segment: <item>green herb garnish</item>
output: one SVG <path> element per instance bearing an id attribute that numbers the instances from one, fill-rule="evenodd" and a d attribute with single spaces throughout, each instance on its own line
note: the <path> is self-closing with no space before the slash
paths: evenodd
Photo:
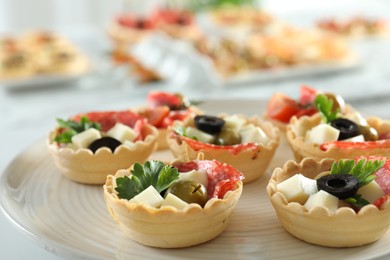
<path id="1" fill-rule="evenodd" d="M 91 122 L 86 116 L 82 116 L 79 122 L 77 122 L 74 120 L 69 120 L 57 119 L 57 122 L 60 127 L 65 129 L 66 130 L 62 132 L 57 135 L 54 139 L 55 142 L 62 143 L 70 143 L 72 142 L 71 138 L 75 135 L 84 131 L 90 128 L 94 128 L 98 130 L 100 130 L 100 124 L 95 122 Z"/>
<path id="2" fill-rule="evenodd" d="M 361 187 L 371 182 L 376 176 L 373 174 L 385 164 L 385 160 L 381 160 L 369 161 L 366 159 L 361 159 L 357 162 L 354 160 L 341 160 L 337 162 L 334 162 L 331 168 L 331 174 L 350 174 L 356 177 L 358 181 L 359 187 Z"/>
<path id="3" fill-rule="evenodd" d="M 179 179 L 179 173 L 177 169 L 171 166 L 166 165 L 162 162 L 154 160 L 150 160 L 145 162 L 143 167 L 140 163 L 136 163 L 131 171 L 132 175 L 128 176 L 120 177 L 116 179 L 117 186 L 115 189 L 118 193 L 118 197 L 129 200 L 140 193 L 151 185 L 160 193 L 166 189 L 175 181 Z"/>
<path id="4" fill-rule="evenodd" d="M 186 128 L 180 125 L 177 125 L 174 129 L 175 132 L 180 135 L 186 137 L 190 138 L 194 140 L 198 140 L 199 139 L 195 136 L 189 136 L 186 130 Z"/>
<path id="5" fill-rule="evenodd" d="M 333 100 L 322 94 L 320 94 L 316 96 L 314 103 L 318 111 L 320 112 L 325 123 L 328 123 L 333 120 L 339 117 L 339 108 L 333 109 Z"/>
<path id="6" fill-rule="evenodd" d="M 346 199 L 344 201 L 353 206 L 359 209 L 365 206 L 370 204 L 370 202 L 369 202 L 363 198 L 362 197 L 360 194 L 355 194 L 354 196 Z"/>

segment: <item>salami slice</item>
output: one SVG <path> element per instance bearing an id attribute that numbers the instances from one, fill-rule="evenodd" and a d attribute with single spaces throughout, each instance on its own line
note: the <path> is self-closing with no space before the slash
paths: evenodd
<path id="1" fill-rule="evenodd" d="M 183 163 L 176 166 L 180 172 L 185 172 L 193 170 L 201 170 L 206 172 L 208 176 L 208 185 L 207 190 L 210 198 L 218 198 L 222 199 L 227 192 L 233 189 L 236 182 L 244 178 L 242 173 L 237 170 L 232 166 L 225 163 L 222 163 L 216 160 L 199 160 L 195 161 Z"/>
<path id="2" fill-rule="evenodd" d="M 126 110 L 122 111 L 104 111 L 94 112 L 82 113 L 75 116 L 72 118 L 76 121 L 80 120 L 82 116 L 87 116 L 87 117 L 90 121 L 99 123 L 101 126 L 101 130 L 103 131 L 107 131 L 113 127 L 116 123 L 121 123 L 128 126 L 133 128 L 138 120 L 142 119 L 142 116 L 139 115 L 129 110 Z"/>

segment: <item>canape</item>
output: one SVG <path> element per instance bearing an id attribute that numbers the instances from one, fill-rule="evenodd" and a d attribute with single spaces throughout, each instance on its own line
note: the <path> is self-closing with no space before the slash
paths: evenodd
<path id="1" fill-rule="evenodd" d="M 54 160 L 55 164 L 62 174 L 70 180 L 86 184 L 104 184 L 107 175 L 115 173 L 119 169 L 127 168 L 136 162 L 142 162 L 146 160 L 155 149 L 158 133 L 156 128 L 146 123 L 143 118 L 130 111 L 107 111 L 103 112 L 92 112 L 78 115 L 68 120 L 58 119 L 58 126 L 49 135 L 47 143 L 50 153 Z"/>

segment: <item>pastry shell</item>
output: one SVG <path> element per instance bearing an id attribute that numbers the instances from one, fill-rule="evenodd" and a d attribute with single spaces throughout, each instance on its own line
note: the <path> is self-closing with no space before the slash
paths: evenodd
<path id="1" fill-rule="evenodd" d="M 317 160 L 320 160 L 324 158 L 332 158 L 337 160 L 344 159 L 353 159 L 360 156 L 372 156 L 370 155 L 382 156 L 390 158 L 390 142 L 389 147 L 385 148 L 383 146 L 375 148 L 363 148 L 355 147 L 352 145 L 348 148 L 330 147 L 325 151 L 321 149 L 319 144 L 305 142 L 305 136 L 306 132 L 321 122 L 321 117 L 319 113 L 310 117 L 304 116 L 298 119 L 294 117 L 291 119 L 290 123 L 287 127 L 287 139 L 294 154 L 295 159 L 299 161 L 306 157 L 311 157 Z M 383 133 L 390 133 L 390 121 L 382 120 L 376 117 L 369 117 L 367 120 L 368 125 L 376 129 L 379 135 Z"/>
<path id="2" fill-rule="evenodd" d="M 216 237 L 224 231 L 229 224 L 233 212 L 241 195 L 243 186 L 241 181 L 236 182 L 234 189 L 226 193 L 223 199 L 211 198 L 202 209 L 198 204 L 191 204 L 182 210 L 171 207 L 155 208 L 142 204 L 131 202 L 125 199 L 120 199 L 114 190 L 115 178 L 130 174 L 128 170 L 119 170 L 115 176 L 109 175 L 103 188 L 106 205 L 111 216 L 118 224 L 123 232 L 132 239 L 144 245 L 162 248 L 179 248 L 192 246 L 206 242 Z"/>
<path id="3" fill-rule="evenodd" d="M 292 235 L 302 240 L 313 244 L 331 247 L 352 247 L 359 246 L 371 243 L 381 238 L 387 230 L 390 224 L 390 207 L 388 201 L 379 209 L 375 206 L 371 204 L 364 207 L 357 213 L 351 208 L 347 207 L 340 207 L 335 213 L 331 213 L 325 208 L 321 207 L 317 207 L 308 212 L 303 205 L 295 202 L 289 203 L 281 192 L 277 192 L 276 185 L 286 179 L 298 173 L 300 173 L 307 177 L 312 178 L 322 172 L 330 170 L 331 166 L 334 161 L 333 159 L 324 159 L 319 162 L 311 158 L 306 158 L 299 163 L 292 161 L 286 162 L 283 168 L 276 168 L 273 173 L 267 187 L 267 194 L 283 227 Z"/>
<path id="4" fill-rule="evenodd" d="M 104 184 L 108 175 L 114 173 L 119 169 L 129 168 L 132 165 L 137 162 L 145 162 L 155 149 L 158 134 L 157 129 L 150 125 L 145 125 L 142 131 L 145 138 L 143 141 L 137 141 L 134 146 L 130 147 L 121 144 L 113 153 L 109 148 L 105 147 L 100 148 L 94 153 L 90 150 L 85 148 L 74 150 L 70 148 L 59 148 L 56 143 L 50 140 L 53 140 L 54 132 L 51 132 L 49 136 L 47 145 L 50 153 L 54 160 L 54 163 L 63 175 L 73 181 L 86 184 Z"/>
<path id="5" fill-rule="evenodd" d="M 244 177 L 243 183 L 249 183 L 261 177 L 267 169 L 280 143 L 280 131 L 269 122 L 262 121 L 258 117 L 254 116 L 250 118 L 240 115 L 242 117 L 246 118 L 248 123 L 250 123 L 260 127 L 268 137 L 269 141 L 267 145 L 259 144 L 257 149 L 255 150 L 248 148 L 235 153 L 227 149 L 220 149 L 221 146 L 215 145 L 216 149 L 203 149 L 195 150 L 178 136 L 174 134 L 172 128 L 169 129 L 168 140 L 169 147 L 174 156 L 180 160 L 187 161 L 195 160 L 199 153 L 203 153 L 206 160 L 215 159 L 233 166 L 238 170 L 243 173 Z M 182 124 L 185 126 L 194 126 L 194 119 L 191 120 L 187 120 Z"/>

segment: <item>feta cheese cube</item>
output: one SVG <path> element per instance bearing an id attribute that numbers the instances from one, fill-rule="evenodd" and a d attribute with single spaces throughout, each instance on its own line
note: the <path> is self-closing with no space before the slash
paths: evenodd
<path id="1" fill-rule="evenodd" d="M 263 130 L 259 127 L 257 127 L 252 124 L 249 124 L 241 128 L 239 132 L 241 136 L 241 143 L 259 143 L 265 145 L 268 143 L 269 139 Z"/>
<path id="2" fill-rule="evenodd" d="M 131 199 L 130 202 L 141 203 L 145 204 L 152 207 L 156 207 L 157 208 L 161 206 L 164 200 L 164 198 L 159 194 L 155 188 L 152 185 Z"/>
<path id="3" fill-rule="evenodd" d="M 94 128 L 90 128 L 86 130 L 73 136 L 71 139 L 73 144 L 74 144 L 79 148 L 86 148 L 94 141 L 101 138 L 101 132 Z"/>
<path id="4" fill-rule="evenodd" d="M 319 124 L 311 129 L 311 130 L 307 131 L 305 139 L 307 142 L 319 144 L 332 141 L 337 141 L 339 136 L 340 131 L 337 129 L 327 124 Z"/>
<path id="5" fill-rule="evenodd" d="M 137 137 L 137 133 L 131 128 L 128 126 L 121 123 L 116 123 L 115 126 L 110 129 L 107 133 L 107 135 L 111 137 L 116 139 L 122 143 L 123 143 L 126 141 L 131 141 L 131 142 Z"/>
<path id="6" fill-rule="evenodd" d="M 213 143 L 215 139 L 215 137 L 214 136 L 197 129 L 193 127 L 187 127 L 186 130 L 187 135 L 190 137 L 196 137 L 198 141 L 205 143 Z"/>
<path id="7" fill-rule="evenodd" d="M 167 206 L 171 206 L 180 210 L 184 209 L 185 207 L 189 205 L 188 203 L 182 200 L 178 197 L 175 195 L 171 193 L 168 193 L 161 205 L 161 207 Z"/>
<path id="8" fill-rule="evenodd" d="M 340 200 L 336 197 L 323 190 L 320 190 L 320 191 L 310 196 L 304 205 L 305 208 L 309 211 L 316 207 L 317 207 L 321 206 L 326 208 L 332 213 L 336 211 L 338 207 L 339 201 Z"/>
<path id="9" fill-rule="evenodd" d="M 179 180 L 182 181 L 194 181 L 200 183 L 206 187 L 207 187 L 208 183 L 208 176 L 206 172 L 205 171 L 191 170 L 193 171 L 185 172 L 181 172 L 179 176 Z"/>
<path id="10" fill-rule="evenodd" d="M 366 126 L 368 126 L 367 120 L 358 112 L 357 111 L 353 111 L 348 113 L 343 116 L 344 117 L 354 122 L 359 125 Z"/>
<path id="11" fill-rule="evenodd" d="M 363 196 L 361 197 L 372 203 L 377 199 L 385 195 L 385 194 L 381 188 L 375 180 L 374 180 L 369 183 L 359 188 L 357 192 L 359 194 Z"/>
<path id="12" fill-rule="evenodd" d="M 284 195 L 288 202 L 297 202 L 303 205 L 307 200 L 309 196 L 313 191 L 314 187 L 310 187 L 308 186 L 313 185 L 314 182 L 310 182 L 306 177 L 301 174 L 297 174 L 289 178 L 278 184 L 277 185 L 277 191 L 281 192 Z M 302 181 L 304 181 L 306 185 L 302 185 Z"/>
<path id="13" fill-rule="evenodd" d="M 242 128 L 246 123 L 246 119 L 237 115 L 230 115 L 232 116 L 227 116 L 223 118 L 225 122 L 225 123 L 224 127 L 235 130 L 238 130 Z"/>
<path id="14" fill-rule="evenodd" d="M 349 142 L 364 142 L 365 140 L 364 136 L 363 135 L 360 135 L 346 139 L 342 140 L 344 141 Z"/>

